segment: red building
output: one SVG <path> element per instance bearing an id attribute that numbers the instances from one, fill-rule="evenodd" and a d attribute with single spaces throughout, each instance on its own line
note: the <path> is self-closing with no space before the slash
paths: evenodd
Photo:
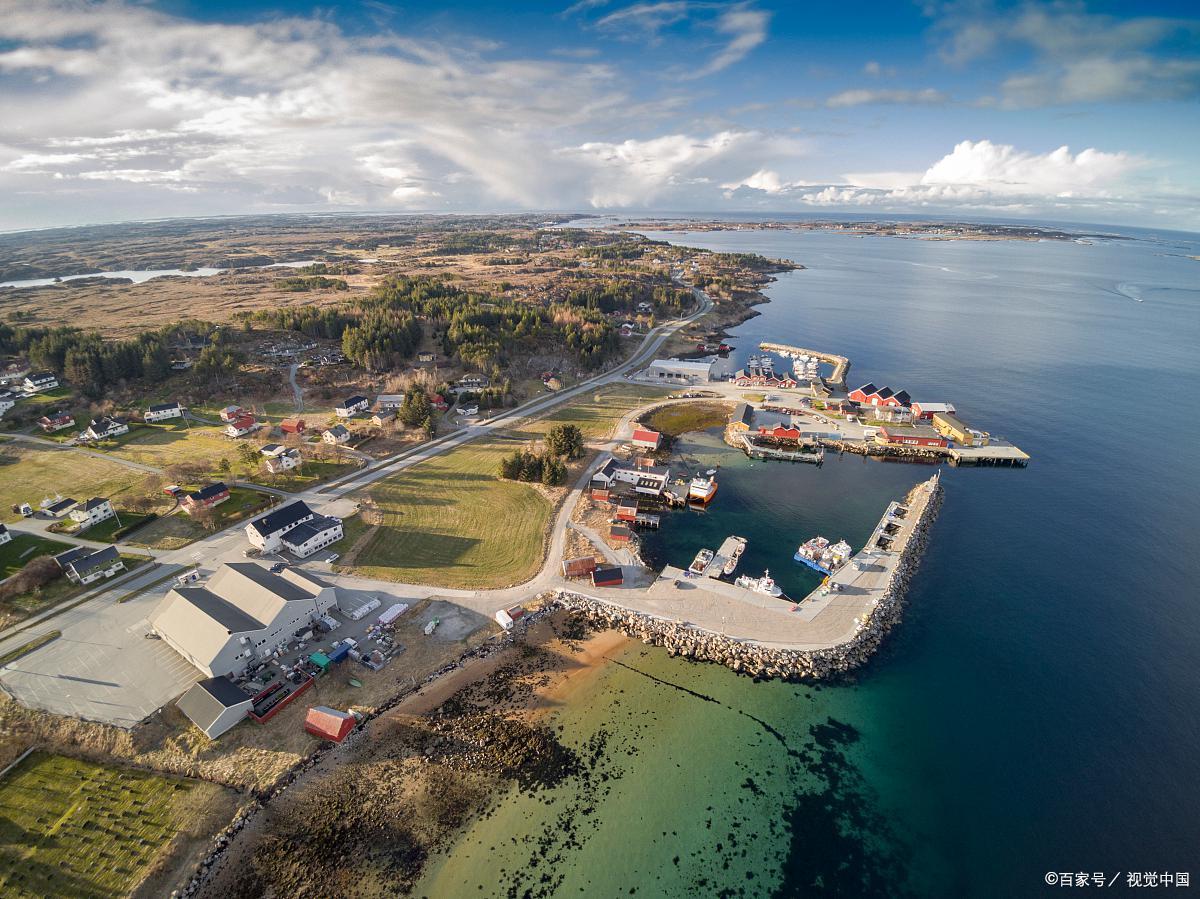
<path id="1" fill-rule="evenodd" d="M 281 431 L 285 434 L 303 435 L 306 427 L 306 422 L 302 419 L 293 419 L 284 419 L 280 424 Z"/>
<path id="2" fill-rule="evenodd" d="M 765 426 L 759 426 L 758 433 L 760 437 L 778 440 L 782 440 L 799 441 L 801 436 L 800 428 L 793 426 L 786 426 L 781 423 L 771 427 Z"/>
<path id="3" fill-rule="evenodd" d="M 884 426 L 879 429 L 876 439 L 879 442 L 895 445 L 904 445 L 938 447 L 947 447 L 948 440 L 927 426 L 918 426 L 910 428 L 894 428 L 890 430 Z"/>
<path id="4" fill-rule="evenodd" d="M 957 411 L 953 405 L 946 403 L 927 403 L 913 402 L 912 407 L 913 417 L 918 419 L 931 420 L 935 414 L 944 414 L 955 415 Z"/>
<path id="5" fill-rule="evenodd" d="M 431 403 L 434 408 L 440 411 L 445 411 L 449 408 L 448 404 L 443 395 L 439 394 L 434 394 L 431 398 Z"/>
<path id="6" fill-rule="evenodd" d="M 562 561 L 563 576 L 569 578 L 589 576 L 598 566 L 594 557 L 582 557 L 576 559 L 566 560 Z"/>
<path id="7" fill-rule="evenodd" d="M 790 376 L 767 376 L 749 375 L 744 372 L 739 372 L 734 378 L 733 382 L 736 387 L 762 387 L 786 389 L 796 388 L 798 382 Z"/>
<path id="8" fill-rule="evenodd" d="M 877 388 L 872 382 L 851 391 L 847 398 L 862 405 L 909 408 L 913 403 L 908 393 L 902 390 L 897 392 L 886 386 Z"/>
<path id="9" fill-rule="evenodd" d="M 658 432 L 649 429 L 635 428 L 632 437 L 632 444 L 637 447 L 649 449 L 653 451 L 658 449 L 661 443 L 662 435 Z"/>
<path id="10" fill-rule="evenodd" d="M 623 584 L 623 573 L 621 567 L 615 567 L 597 568 L 591 573 L 592 581 L 594 586 L 617 586 Z"/>
<path id="11" fill-rule="evenodd" d="M 630 528 L 624 525 L 613 524 L 610 529 L 610 538 L 616 542 L 622 543 L 629 542 L 632 537 L 632 532 Z"/>
<path id="12" fill-rule="evenodd" d="M 623 501 L 617 506 L 616 518 L 621 521 L 632 522 L 636 521 L 638 513 L 638 507 L 636 502 Z"/>
<path id="13" fill-rule="evenodd" d="M 337 710 L 323 706 L 317 706 L 309 709 L 305 720 L 304 729 L 311 735 L 338 743 L 342 742 L 345 738 L 355 727 L 357 720 L 351 713 Z"/>
<path id="14" fill-rule="evenodd" d="M 594 501 L 606 503 L 610 501 L 610 491 L 606 488 L 591 488 L 590 498 Z"/>
<path id="15" fill-rule="evenodd" d="M 218 482 L 187 494 L 181 501 L 184 511 L 191 515 L 197 508 L 212 508 L 230 498 L 230 490 L 224 482 Z"/>

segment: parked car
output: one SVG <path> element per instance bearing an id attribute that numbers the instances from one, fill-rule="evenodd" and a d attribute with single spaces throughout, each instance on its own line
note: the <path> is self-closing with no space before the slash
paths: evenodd
<path id="1" fill-rule="evenodd" d="M 327 563 L 332 563 L 336 561 L 340 558 L 340 555 L 336 553 L 332 553 L 326 560 Z"/>
<path id="2" fill-rule="evenodd" d="M 282 571 L 286 566 L 286 564 L 282 562 L 279 562 L 272 565 L 269 569 L 271 573 L 278 573 Z"/>
<path id="3" fill-rule="evenodd" d="M 244 550 L 243 555 L 248 558 L 259 555 L 261 551 L 258 547 L 252 547 Z"/>

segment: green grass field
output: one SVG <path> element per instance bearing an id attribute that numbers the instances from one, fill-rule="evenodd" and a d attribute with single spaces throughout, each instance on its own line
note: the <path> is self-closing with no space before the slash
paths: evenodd
<path id="1" fill-rule="evenodd" d="M 120 527 L 131 527 L 148 518 L 149 514 L 134 513 L 117 508 L 117 515 L 112 518 L 100 522 L 85 530 L 75 532 L 75 535 L 83 539 L 110 543 L 114 542 L 114 534 Z"/>
<path id="2" fill-rule="evenodd" d="M 306 459 L 301 468 L 290 470 L 277 476 L 266 473 L 256 474 L 253 482 L 291 492 L 300 492 L 318 484 L 341 477 L 355 470 L 358 466 L 352 462 L 337 462 L 310 460 Z"/>
<path id="3" fill-rule="evenodd" d="M 251 517 L 275 501 L 275 497 L 249 488 L 233 487 L 230 491 L 230 498 L 214 508 L 215 528 L 208 531 L 197 521 L 181 511 L 158 519 L 131 534 L 128 542 L 132 545 L 162 550 L 177 549 L 203 537 L 221 530 L 240 520 Z"/>
<path id="4" fill-rule="evenodd" d="M 350 570 L 364 576 L 450 587 L 494 588 L 520 582 L 534 575 L 542 563 L 544 534 L 552 511 L 550 502 L 530 485 L 500 480 L 496 475 L 500 457 L 512 450 L 510 441 L 483 440 L 460 447 L 371 486 L 368 492 L 383 513 L 383 522 L 369 537 Z"/>
<path id="5" fill-rule="evenodd" d="M 663 389 L 620 384 L 587 395 L 541 419 L 523 424 L 506 436 L 475 441 L 372 485 L 367 492 L 383 513 L 383 524 L 370 533 L 348 569 L 364 576 L 450 587 L 496 588 L 519 583 L 535 575 L 543 561 L 544 536 L 554 509 L 544 496 L 528 485 L 500 480 L 496 475 L 501 457 L 522 445 L 522 441 L 541 438 L 555 424 L 577 424 L 588 439 L 607 437 L 616 423 L 632 408 L 669 393 Z M 347 539 L 343 556 L 355 541 Z"/>
<path id="6" fill-rule="evenodd" d="M 87 585 L 81 585 L 71 582 L 65 575 L 37 590 L 24 593 L 0 603 L 0 609 L 8 616 L 19 618 L 38 613 L 57 605 L 70 601 L 86 591 L 96 589 L 107 583 L 108 579 L 101 579 Z M 122 552 L 121 557 L 125 564 L 126 571 L 130 571 L 148 562 L 150 557 Z M 123 576 L 124 572 L 118 572 L 113 579 Z"/>
<path id="7" fill-rule="evenodd" d="M 580 427 L 586 440 L 607 437 L 615 424 L 630 410 L 650 401 L 667 396 L 670 391 L 664 388 L 648 387 L 630 384 L 617 384 L 601 388 L 597 392 L 585 394 L 542 418 L 524 424 L 512 434 L 531 439 L 539 438 L 556 424 L 574 424 Z"/>
<path id="8" fill-rule="evenodd" d="M 193 423 L 189 426 L 177 419 L 162 423 L 132 426 L 130 433 L 114 440 L 103 442 L 99 448 L 133 462 L 164 469 L 182 462 L 207 464 L 210 472 L 216 472 L 220 459 L 225 458 L 237 465 L 237 442 L 225 437 L 220 428 Z"/>
<path id="9" fill-rule="evenodd" d="M 115 897 L 127 895 L 174 837 L 190 829 L 189 815 L 199 802 L 212 801 L 213 795 L 224 792 L 214 785 L 89 763 L 37 751 L 23 760 L 0 781 L 0 893 L 7 897 Z"/>
<path id="10" fill-rule="evenodd" d="M 7 521 L 20 521 L 20 514 L 12 511 L 12 505 L 28 501 L 35 509 L 43 498 L 60 494 L 82 500 L 96 496 L 114 498 L 137 493 L 148 474 L 96 457 L 76 452 L 12 440 L 0 445 L 0 519 Z"/>
<path id="11" fill-rule="evenodd" d="M 49 539 L 33 534 L 14 534 L 13 539 L 0 547 L 0 579 L 6 578 L 16 573 L 31 559 L 44 555 L 53 555 L 69 549 L 71 544 Z"/>

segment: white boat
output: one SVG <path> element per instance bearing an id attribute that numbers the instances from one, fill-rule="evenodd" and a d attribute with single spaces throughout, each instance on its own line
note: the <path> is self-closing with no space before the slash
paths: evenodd
<path id="1" fill-rule="evenodd" d="M 745 550 L 747 543 L 746 538 L 736 537 L 732 537 L 728 539 L 736 543 L 728 556 L 722 570 L 726 576 L 732 575 L 738 564 L 741 556 Z"/>
<path id="2" fill-rule="evenodd" d="M 717 482 L 715 478 L 715 470 L 709 470 L 705 475 L 692 478 L 689 488 L 688 500 L 692 502 L 707 503 L 714 497 L 717 490 Z"/>
<path id="3" fill-rule="evenodd" d="M 697 575 L 703 575 L 714 558 L 713 550 L 706 548 L 702 548 L 697 554 L 695 558 L 689 567 L 689 571 Z"/>
<path id="4" fill-rule="evenodd" d="M 761 578 L 754 578 L 748 575 L 743 575 L 736 579 L 735 584 L 740 587 L 756 592 L 775 597 L 783 596 L 783 592 L 770 576 L 768 568 Z"/>

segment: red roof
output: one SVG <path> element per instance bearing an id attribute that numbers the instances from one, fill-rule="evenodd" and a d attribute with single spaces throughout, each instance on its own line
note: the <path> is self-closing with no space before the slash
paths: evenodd
<path id="1" fill-rule="evenodd" d="M 305 421 L 302 419 L 285 419 L 279 424 L 282 431 L 290 433 L 299 433 L 305 429 Z"/>
<path id="2" fill-rule="evenodd" d="M 653 444 L 656 448 L 661 438 L 660 433 L 652 430 L 637 428 L 633 431 L 632 440 L 635 442 L 645 442 Z"/>
<path id="3" fill-rule="evenodd" d="M 234 428 L 241 430 L 251 427 L 256 423 L 256 419 L 254 415 L 248 414 L 244 414 L 239 416 L 231 422 Z"/>
<path id="4" fill-rule="evenodd" d="M 356 721 L 353 715 L 324 706 L 317 706 L 309 709 L 307 713 L 304 726 L 306 731 L 312 735 L 340 743 L 354 728 Z"/>

